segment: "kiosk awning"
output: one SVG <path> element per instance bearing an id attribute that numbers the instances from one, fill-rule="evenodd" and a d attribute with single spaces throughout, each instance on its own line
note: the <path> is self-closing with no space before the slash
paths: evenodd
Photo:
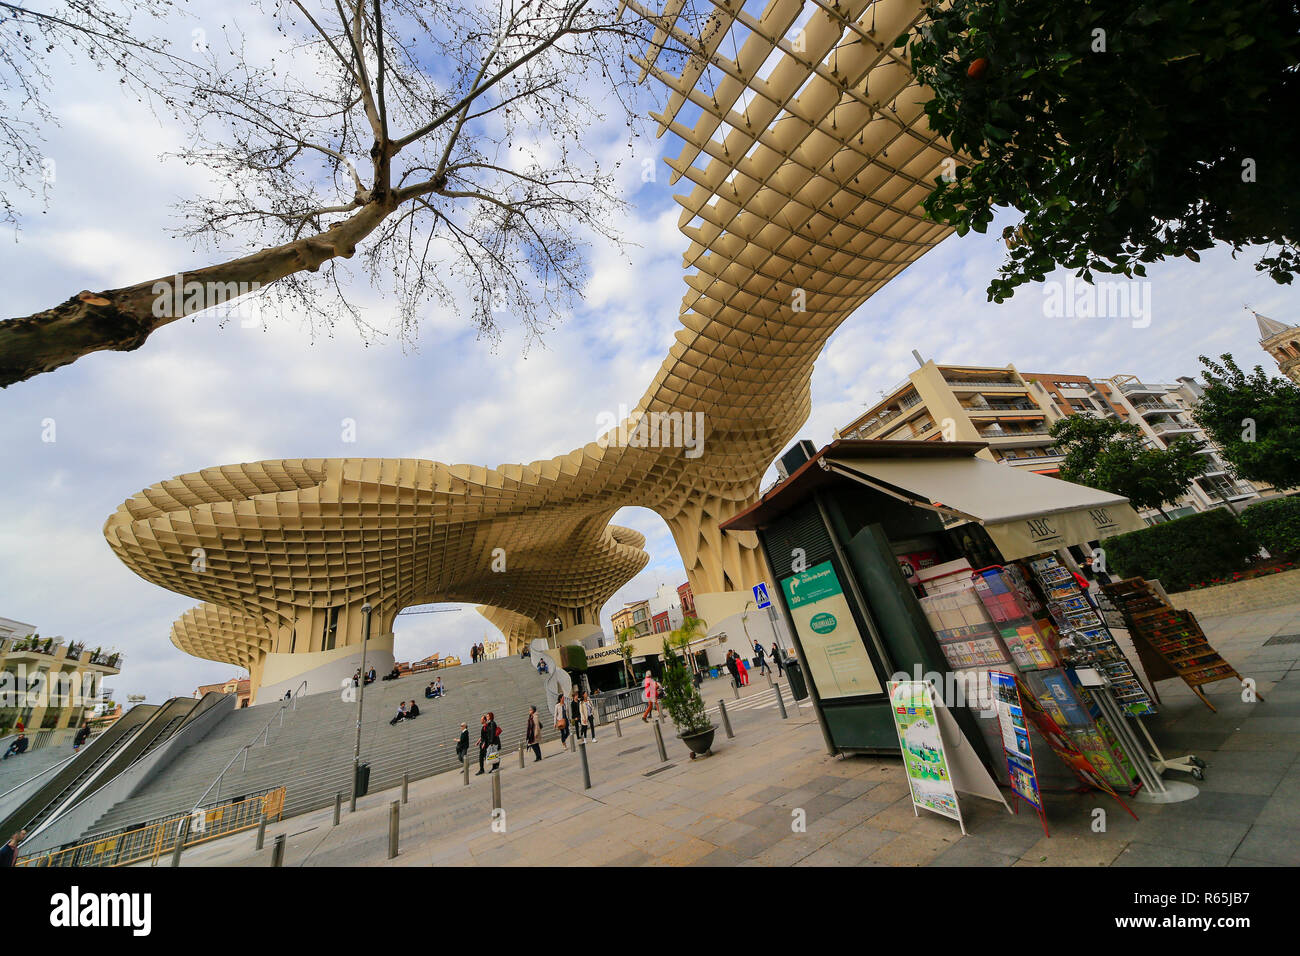
<path id="1" fill-rule="evenodd" d="M 827 458 L 830 469 L 906 500 L 951 512 L 982 524 L 1007 561 L 1082 543 L 1145 527 L 1125 497 L 976 458 Z"/>

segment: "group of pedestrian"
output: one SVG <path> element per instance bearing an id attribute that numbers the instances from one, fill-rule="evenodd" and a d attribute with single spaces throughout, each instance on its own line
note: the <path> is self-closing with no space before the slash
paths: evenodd
<path id="1" fill-rule="evenodd" d="M 743 658 L 732 650 L 728 650 L 725 665 L 731 676 L 734 686 L 738 688 L 749 685 L 748 668 Z"/>
<path id="2" fill-rule="evenodd" d="M 436 680 L 430 683 L 425 690 L 425 699 L 436 699 L 444 696 L 445 692 L 440 675 Z"/>
<path id="3" fill-rule="evenodd" d="M 563 693 L 559 693 L 553 712 L 554 726 L 560 732 L 562 745 L 566 745 L 570 733 L 576 733 L 580 740 L 585 740 L 589 734 L 592 741 L 596 741 L 595 726 L 595 712 L 594 703 L 587 692 L 575 691 L 567 701 Z"/>
<path id="4" fill-rule="evenodd" d="M 415 700 L 408 702 L 400 702 L 396 716 L 390 722 L 390 726 L 395 725 L 401 721 L 414 719 L 420 715 L 420 710 Z"/>
<path id="5" fill-rule="evenodd" d="M 372 666 L 368 670 L 365 676 L 364 683 L 368 685 L 375 682 L 377 675 L 375 670 Z M 352 678 L 352 684 L 355 688 L 360 685 L 362 680 L 362 673 L 360 668 L 357 668 Z"/>
<path id="6" fill-rule="evenodd" d="M 486 659 L 486 655 L 483 643 L 478 643 L 471 646 L 471 662 L 476 663 Z"/>

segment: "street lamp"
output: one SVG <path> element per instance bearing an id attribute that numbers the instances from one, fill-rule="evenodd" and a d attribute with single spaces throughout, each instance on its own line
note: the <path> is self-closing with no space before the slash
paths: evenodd
<path id="1" fill-rule="evenodd" d="M 350 806 L 350 812 L 355 812 L 359 777 L 360 753 L 362 726 L 362 717 L 364 697 L 364 689 L 366 685 L 366 652 L 370 631 L 370 623 L 372 608 L 368 601 L 361 608 L 363 615 L 363 625 L 361 663 L 361 673 L 359 685 L 357 718 L 356 723 L 356 736 L 354 752 L 354 769 L 352 791 Z"/>

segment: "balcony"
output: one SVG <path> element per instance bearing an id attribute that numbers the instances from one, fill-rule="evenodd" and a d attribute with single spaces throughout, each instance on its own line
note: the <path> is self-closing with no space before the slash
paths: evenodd
<path id="1" fill-rule="evenodd" d="M 951 379 L 945 378 L 945 382 L 953 389 L 980 389 L 984 388 L 1013 389 L 1023 392 L 1027 392 L 1027 387 L 1022 383 L 1006 379 L 985 378 Z"/>
<path id="2" fill-rule="evenodd" d="M 1198 428 L 1195 424 L 1171 420 L 1152 423 L 1152 430 L 1158 435 L 1164 436 L 1165 435 L 1196 432 Z"/>
<path id="3" fill-rule="evenodd" d="M 1121 392 L 1127 396 L 1140 394 L 1157 395 L 1164 395 L 1166 390 L 1164 388 L 1148 385 L 1139 381 L 1120 382 L 1118 386 Z"/>
<path id="4" fill-rule="evenodd" d="M 1045 448 L 1028 448 L 1018 452 L 1013 450 L 1004 453 L 1002 461 L 1019 465 L 1026 463 L 1038 464 L 1062 459 L 1066 456 L 1063 451 L 1053 445 Z"/>
<path id="5" fill-rule="evenodd" d="M 971 418 L 979 418 L 1002 417 L 1008 413 L 1027 415 L 1042 418 L 1045 413 L 1036 405 L 1020 403 L 988 403 L 980 405 L 962 405 L 963 409 Z"/>
<path id="6" fill-rule="evenodd" d="M 1134 403 L 1134 406 L 1145 419 L 1149 414 L 1164 413 L 1176 413 L 1183 410 L 1178 405 L 1166 402 L 1146 402 L 1142 403 Z"/>
<path id="7" fill-rule="evenodd" d="M 1046 428 L 1014 430 L 995 428 L 981 430 L 980 434 L 983 439 L 999 447 L 1012 447 L 1034 445 L 1040 446 L 1045 444 L 1050 437 L 1049 432 Z"/>

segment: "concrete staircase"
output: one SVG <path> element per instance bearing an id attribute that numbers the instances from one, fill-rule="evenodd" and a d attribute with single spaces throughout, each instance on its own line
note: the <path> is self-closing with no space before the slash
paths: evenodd
<path id="1" fill-rule="evenodd" d="M 183 751 L 159 778 L 131 797 L 111 807 L 85 831 L 84 837 L 121 831 L 190 810 L 243 745 L 251 743 L 245 767 L 241 756 L 226 773 L 219 788 L 202 799 L 206 807 L 286 786 L 286 817 L 332 804 L 335 793 L 350 794 L 357 705 L 343 701 L 341 690 L 299 697 L 295 709 L 284 709 L 281 723 L 278 703 L 234 710 L 204 738 Z M 392 681 L 378 681 L 365 688 L 361 759 L 370 764 L 371 792 L 399 784 L 404 771 L 412 780 L 460 767 L 454 752 L 462 720 L 470 726 L 471 758 L 476 762 L 480 714 L 492 709 L 501 728 L 506 760 L 524 738 L 528 706 L 535 705 L 543 718 L 544 742 L 557 739 L 545 700 L 544 681 L 528 659 L 509 658 L 429 672 Z M 416 700 L 422 713 L 418 718 L 389 726 L 401 700 Z M 443 679 L 446 696 L 436 700 L 424 700 L 424 689 L 436 674 Z M 264 743 L 263 729 L 270 720 L 269 743 Z"/>

